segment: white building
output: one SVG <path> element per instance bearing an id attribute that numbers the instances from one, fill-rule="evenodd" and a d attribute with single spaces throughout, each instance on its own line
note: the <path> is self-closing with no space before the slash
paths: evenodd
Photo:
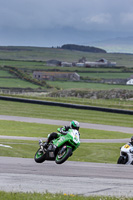
<path id="1" fill-rule="evenodd" d="M 61 62 L 61 66 L 64 67 L 72 67 L 72 63 L 66 62 Z"/>
<path id="2" fill-rule="evenodd" d="M 97 67 L 104 66 L 111 67 L 116 66 L 116 62 L 111 62 L 103 58 L 95 62 L 87 62 L 89 61 L 85 62 L 85 66 L 88 67 Z"/>
<path id="3" fill-rule="evenodd" d="M 85 63 L 76 63 L 76 66 L 79 67 L 84 67 L 85 65 Z"/>
<path id="4" fill-rule="evenodd" d="M 126 84 L 129 85 L 133 85 L 133 79 L 129 79 L 131 80 L 128 80 Z"/>

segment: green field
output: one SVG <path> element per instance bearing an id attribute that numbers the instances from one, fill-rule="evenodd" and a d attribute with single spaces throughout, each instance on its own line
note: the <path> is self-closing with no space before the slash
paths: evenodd
<path id="1" fill-rule="evenodd" d="M 94 78 L 99 79 L 103 78 L 101 79 L 111 79 L 109 78 L 116 79 L 126 79 L 130 77 L 131 75 L 131 73 L 102 73 L 96 72 L 98 73 L 94 73 L 88 72 L 90 73 L 78 73 L 80 76 L 85 77 Z"/>
<path id="2" fill-rule="evenodd" d="M 0 77 L 13 77 L 13 75 L 9 73 L 9 72 L 4 70 L 0 70 Z"/>
<path id="3" fill-rule="evenodd" d="M 39 87 L 39 86 L 27 81 L 22 80 L 17 78 L 8 78 L 10 79 L 4 78 L 0 78 L 0 87 L 16 88 L 34 88 L 34 89 Z"/>
<path id="4" fill-rule="evenodd" d="M 62 81 L 61 81 L 47 81 L 47 83 L 56 87 L 58 87 L 62 89 L 86 89 L 99 90 L 103 90 L 118 89 L 118 88 L 121 89 L 127 89 L 132 90 L 133 88 L 133 86 L 131 85 L 117 85 L 109 84 L 95 83 L 79 82 Z"/>
<path id="5" fill-rule="evenodd" d="M 0 51 L 0 58 L 3 60 L 21 60 L 21 61 L 25 60 L 30 61 L 46 61 L 52 59 L 56 59 L 62 61 L 66 61 L 70 62 L 77 61 L 81 58 L 85 56 L 88 61 L 96 61 L 102 58 L 104 58 L 110 61 L 118 62 L 117 63 L 117 65 L 120 66 L 133 67 L 132 60 L 132 55 L 125 54 L 101 53 L 92 53 L 76 51 L 66 50 L 54 48 L 47 48 L 29 47 L 14 47 L 14 50 L 8 49 L 3 47 L 3 50 Z"/>
<path id="6" fill-rule="evenodd" d="M 104 54 L 98 53 L 90 53 L 77 51 L 65 50 L 59 48 L 55 48 L 23 47 L 1 47 L 0 54 L 0 85 L 1 87 L 14 88 L 14 87 L 19 88 L 19 87 L 24 88 L 39 88 L 39 86 L 24 80 L 19 81 L 13 78 L 7 78 L 10 77 L 15 77 L 6 71 L 4 73 L 4 66 L 7 66 L 19 68 L 20 70 L 24 70 L 24 73 L 28 73 L 32 76 L 33 70 L 39 70 L 54 71 L 77 72 L 83 77 L 88 77 L 92 79 L 99 79 L 104 78 L 108 79 L 121 78 L 129 78 L 133 72 L 132 55 L 123 54 L 103 53 Z M 87 57 L 85 58 L 89 61 L 96 61 L 102 58 L 104 58 L 110 61 L 113 61 L 117 63 L 117 65 L 115 68 L 107 67 L 94 68 L 76 67 L 70 67 L 50 66 L 46 65 L 46 61 L 56 59 L 54 60 L 73 62 L 78 62 L 78 60 L 83 57 Z M 52 85 L 61 89 L 77 88 L 84 89 L 82 88 L 90 89 L 99 90 L 101 89 L 106 90 L 115 88 L 126 89 L 132 90 L 132 86 L 122 85 L 113 85 L 94 83 L 79 82 L 59 81 L 52 82 L 48 82 Z"/>

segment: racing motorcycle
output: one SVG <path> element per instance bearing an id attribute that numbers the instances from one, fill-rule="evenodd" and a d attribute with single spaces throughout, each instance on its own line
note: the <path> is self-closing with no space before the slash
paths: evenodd
<path id="1" fill-rule="evenodd" d="M 79 137 L 79 133 L 78 131 L 73 129 L 69 129 L 68 133 L 65 135 L 62 133 L 60 128 L 57 129 L 57 130 L 60 134 L 60 136 L 56 139 L 52 140 L 48 145 L 47 149 L 43 147 L 43 143 L 40 139 L 39 143 L 40 147 L 37 151 L 34 157 L 35 162 L 40 163 L 44 162 L 45 160 L 49 160 L 57 162 L 55 163 L 57 164 L 61 164 L 65 162 L 70 156 L 72 156 L 73 151 L 74 151 L 79 147 L 80 143 Z"/>
<path id="2" fill-rule="evenodd" d="M 117 164 L 122 164 L 131 165 L 129 164 L 133 165 L 133 146 L 129 143 L 125 144 L 125 145 L 121 147 L 120 154 L 120 156 L 117 162 Z"/>

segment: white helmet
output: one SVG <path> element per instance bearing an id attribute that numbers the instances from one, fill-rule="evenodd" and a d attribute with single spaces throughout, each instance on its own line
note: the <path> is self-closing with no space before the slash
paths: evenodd
<path id="1" fill-rule="evenodd" d="M 79 130 L 79 126 L 80 128 L 79 124 L 80 123 L 74 120 L 72 122 L 71 120 L 70 127 L 70 128 L 74 129 Z"/>

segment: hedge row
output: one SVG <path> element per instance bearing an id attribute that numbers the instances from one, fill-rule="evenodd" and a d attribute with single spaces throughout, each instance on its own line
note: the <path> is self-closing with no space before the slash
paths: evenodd
<path id="1" fill-rule="evenodd" d="M 52 86 L 51 86 L 44 81 L 45 80 L 42 81 L 32 78 L 30 75 L 19 69 L 15 67 L 8 66 L 4 66 L 4 69 L 8 70 L 10 73 L 14 75 L 23 80 L 28 81 L 32 83 L 43 87 L 52 88 Z"/>

